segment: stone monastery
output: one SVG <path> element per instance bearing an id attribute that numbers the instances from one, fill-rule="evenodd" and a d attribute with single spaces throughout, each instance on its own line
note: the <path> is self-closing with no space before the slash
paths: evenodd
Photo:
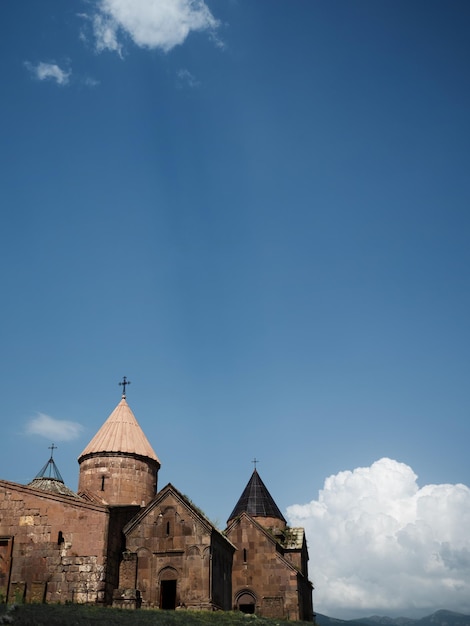
<path id="1" fill-rule="evenodd" d="M 127 608 L 238 610 L 267 617 L 313 621 L 312 584 L 308 581 L 306 540 L 303 528 L 290 528 L 255 469 L 246 487 L 229 517 L 225 531 L 219 531 L 190 500 L 169 483 L 158 492 L 157 481 L 160 462 L 129 406 L 124 393 L 120 402 L 79 456 L 79 485 L 77 494 L 70 490 L 63 482 L 52 455 L 37 477 L 25 486 L 0 479 L 0 599 L 9 601 L 94 603 Z"/>

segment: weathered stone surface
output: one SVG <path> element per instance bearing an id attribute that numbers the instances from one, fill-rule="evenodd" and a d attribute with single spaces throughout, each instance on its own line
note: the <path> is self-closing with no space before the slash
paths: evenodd
<path id="1" fill-rule="evenodd" d="M 8 599 L 9 602 L 13 602 L 20 603 L 24 601 L 26 597 L 26 591 L 27 583 L 23 581 L 19 582 L 15 581 L 10 584 Z"/>
<path id="2" fill-rule="evenodd" d="M 139 589 L 129 588 L 120 588 L 113 591 L 113 607 L 124 609 L 135 609 L 141 607 L 141 597 Z"/>
<path id="3" fill-rule="evenodd" d="M 28 589 L 27 588 L 26 598 L 28 602 L 36 602 L 40 603 L 45 601 L 46 595 L 47 583 L 41 582 L 32 582 Z"/>
<path id="4" fill-rule="evenodd" d="M 97 564 L 104 565 L 106 558 L 107 547 L 105 542 L 97 540 L 90 541 L 90 531 L 99 537 L 105 537 L 108 525 L 109 512 L 106 507 L 94 505 L 64 496 L 45 492 L 0 480 L 0 536 L 12 538 L 12 550 L 11 569 L 8 574 L 9 581 L 20 580 L 24 581 L 24 588 L 10 583 L 9 598 L 13 598 L 19 594 L 24 593 L 28 601 L 32 598 L 37 602 L 42 593 L 41 589 L 45 589 L 45 600 L 51 600 L 51 589 L 44 587 L 48 581 L 62 583 L 60 591 L 61 601 L 71 600 L 73 584 L 79 572 L 79 565 L 86 563 L 92 570 Z M 12 494 L 20 507 L 11 507 L 11 498 Z M 89 589 L 89 597 L 97 594 L 96 586 Z M 60 533 L 66 541 L 59 543 Z M 90 555 L 90 548 L 95 551 Z"/>
<path id="5" fill-rule="evenodd" d="M 307 561 L 308 557 L 305 545 L 301 558 L 302 568 L 296 568 L 284 555 L 284 550 L 279 535 L 269 528 L 265 528 L 246 513 L 242 513 L 226 530 L 227 537 L 239 548 L 234 556 L 232 573 L 233 593 L 233 607 L 249 611 L 248 606 L 252 605 L 255 612 L 261 616 L 308 621 L 313 619 L 313 611 L 311 599 L 311 586 L 307 577 Z"/>

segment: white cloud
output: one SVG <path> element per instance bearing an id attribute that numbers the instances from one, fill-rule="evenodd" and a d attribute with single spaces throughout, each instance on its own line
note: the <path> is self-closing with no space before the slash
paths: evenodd
<path id="1" fill-rule="evenodd" d="M 417 477 L 409 466 L 384 457 L 369 467 L 341 472 L 327 478 L 317 500 L 288 507 L 287 516 L 291 526 L 305 526 L 309 546 L 310 574 L 316 589 L 314 598 L 317 611 L 331 616 L 349 618 L 377 613 L 393 615 L 425 613 L 444 608 L 470 614 L 470 488 L 461 484 L 428 485 L 418 488 Z"/>
<path id="2" fill-rule="evenodd" d="M 82 426 L 78 423 L 65 420 L 59 420 L 42 413 L 38 413 L 37 416 L 29 421 L 26 427 L 26 434 L 39 435 L 44 437 L 53 441 L 67 441 L 75 439 L 79 436 L 82 430 Z"/>
<path id="3" fill-rule="evenodd" d="M 122 55 L 122 45 L 119 37 L 125 32 L 138 47 L 153 49 L 160 49 L 166 52 L 185 41 L 191 31 L 208 31 L 213 34 L 219 24 L 203 0 L 100 0 L 98 11 L 92 19 L 97 51 L 110 50 Z"/>
<path id="4" fill-rule="evenodd" d="M 55 63 L 51 63 L 39 62 L 36 66 L 28 62 L 25 62 L 25 65 L 35 78 L 39 80 L 52 80 L 61 85 L 66 85 L 69 81 L 71 75 L 71 71 L 66 71 L 62 69 Z"/>

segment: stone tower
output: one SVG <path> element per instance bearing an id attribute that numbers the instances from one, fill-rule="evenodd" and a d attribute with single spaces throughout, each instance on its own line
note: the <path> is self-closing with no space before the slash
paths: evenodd
<path id="1" fill-rule="evenodd" d="M 262 617 L 309 621 L 313 621 L 312 586 L 308 579 L 308 554 L 304 530 L 300 528 L 289 528 L 284 517 L 255 469 L 250 479 L 229 518 L 225 535 L 237 548 L 233 558 L 232 575 L 232 607 L 246 613 L 254 613 Z"/>
<path id="2" fill-rule="evenodd" d="M 160 466 L 159 460 L 142 430 L 128 404 L 124 393 L 120 402 L 78 458 L 79 467 L 79 494 L 88 499 L 109 505 L 135 505 L 146 506 L 156 494 L 158 473 Z"/>

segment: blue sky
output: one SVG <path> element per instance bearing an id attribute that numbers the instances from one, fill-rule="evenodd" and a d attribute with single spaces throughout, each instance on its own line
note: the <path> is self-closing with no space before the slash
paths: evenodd
<path id="1" fill-rule="evenodd" d="M 73 2 L 24 0 L 1 4 L 0 184 L 2 285 L 0 378 L 3 390 L 2 478 L 27 484 L 46 462 L 52 440 L 59 446 L 54 456 L 68 486 L 77 488 L 77 457 L 120 399 L 119 379 L 129 376 L 128 402 L 162 462 L 160 487 L 171 481 L 222 526 L 251 475 L 253 457 L 259 459 L 258 470 L 282 510 L 301 517 L 310 534 L 311 576 L 316 584 L 316 610 L 341 617 L 369 611 L 406 612 L 435 609 L 435 582 L 428 588 L 419 575 L 410 583 L 419 601 L 393 592 L 367 597 L 365 580 L 347 578 L 348 564 L 322 578 L 327 566 L 315 559 L 316 510 L 349 474 L 362 503 L 394 474 L 404 499 L 432 491 L 437 508 L 455 511 L 454 534 L 428 519 L 443 569 L 433 573 L 441 582 L 457 569 L 444 556 L 444 543 L 462 566 L 439 605 L 470 612 L 466 580 L 470 580 L 468 525 L 470 514 L 469 411 L 470 319 L 470 130 L 469 45 L 470 8 L 467 2 L 249 0 L 118 0 Z M 364 593 L 324 594 L 339 581 Z"/>

